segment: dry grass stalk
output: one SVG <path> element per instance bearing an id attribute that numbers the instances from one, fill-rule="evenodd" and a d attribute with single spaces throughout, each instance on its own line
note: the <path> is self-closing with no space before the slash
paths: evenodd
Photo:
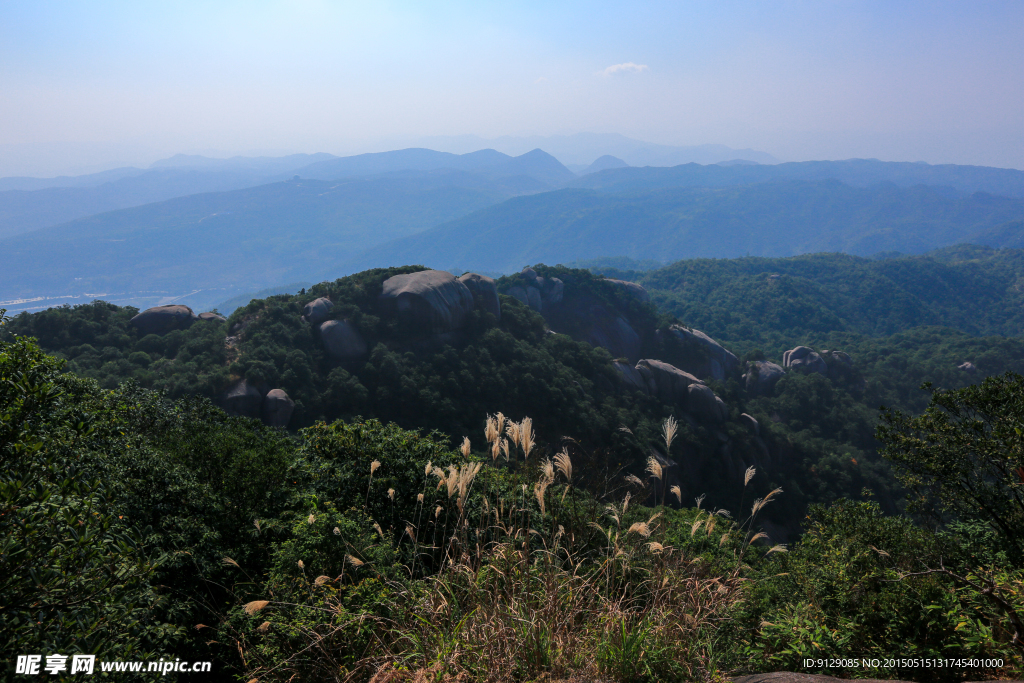
<path id="1" fill-rule="evenodd" d="M 338 536 L 342 535 L 341 534 L 340 528 L 336 526 L 336 527 L 333 528 L 333 534 Z"/>
<path id="2" fill-rule="evenodd" d="M 678 503 L 681 505 L 682 494 L 681 489 L 679 485 L 673 485 L 670 490 L 672 494 L 676 497 Z"/>
<path id="3" fill-rule="evenodd" d="M 756 468 L 752 466 L 747 468 L 745 472 L 744 479 L 744 487 L 746 487 L 756 474 Z"/>
<path id="4" fill-rule="evenodd" d="M 549 484 L 553 482 L 555 478 L 555 470 L 554 465 L 551 459 L 547 459 L 541 463 L 540 468 L 544 478 Z"/>
<path id="5" fill-rule="evenodd" d="M 630 485 L 643 486 L 643 482 L 640 478 L 633 474 L 630 474 L 625 477 L 625 482 Z"/>
<path id="6" fill-rule="evenodd" d="M 319 575 L 314 581 L 314 586 L 321 586 L 326 583 L 332 580 L 331 577 L 324 575 Z"/>
<path id="7" fill-rule="evenodd" d="M 239 565 L 236 561 L 229 557 L 222 558 L 222 563 L 226 566 L 233 566 L 240 569 Z"/>
<path id="8" fill-rule="evenodd" d="M 371 462 L 370 469 L 370 471 L 371 477 L 381 465 L 381 461 L 375 460 Z"/>
<path id="9" fill-rule="evenodd" d="M 521 433 L 520 424 L 514 421 L 509 421 L 509 422 L 506 428 L 506 432 L 508 437 L 516 447 L 519 447 L 521 440 Z"/>
<path id="10" fill-rule="evenodd" d="M 262 633 L 266 633 L 269 629 L 271 625 L 269 621 L 264 621 L 258 628 L 257 630 Z"/>
<path id="11" fill-rule="evenodd" d="M 508 462 L 510 458 L 509 443 L 506 438 L 502 438 L 500 442 L 501 450 L 505 458 L 506 462 Z"/>
<path id="12" fill-rule="evenodd" d="M 267 600 L 255 600 L 244 605 L 244 610 L 248 616 L 252 616 L 267 606 L 271 602 Z"/>
<path id="13" fill-rule="evenodd" d="M 379 524 L 380 523 L 374 522 L 373 525 L 374 528 L 383 540 L 384 536 L 382 529 Z"/>
<path id="14" fill-rule="evenodd" d="M 434 512 L 435 520 L 438 518 L 443 508 L 441 505 L 437 505 Z"/>
<path id="15" fill-rule="evenodd" d="M 766 554 L 771 554 L 777 552 L 788 552 L 787 546 L 784 544 L 777 544 L 768 550 Z"/>
<path id="16" fill-rule="evenodd" d="M 358 568 L 364 566 L 365 562 L 349 554 L 346 554 L 346 561 L 354 568 Z"/>
<path id="17" fill-rule="evenodd" d="M 300 569 L 304 571 L 304 567 L 305 567 L 303 560 L 301 560 L 301 559 L 297 561 L 297 565 Z"/>
<path id="18" fill-rule="evenodd" d="M 464 437 L 464 439 L 461 445 L 461 452 L 464 457 L 468 457 L 471 453 L 471 446 L 470 441 L 468 437 Z"/>
<path id="19" fill-rule="evenodd" d="M 519 426 L 520 438 L 520 444 L 524 454 L 524 459 L 528 460 L 529 456 L 535 445 L 535 436 L 532 427 L 532 419 L 528 417 L 524 417 Z"/>
<path id="20" fill-rule="evenodd" d="M 308 524 L 311 525 L 315 523 L 315 516 L 312 514 L 310 514 L 307 519 Z"/>
<path id="21" fill-rule="evenodd" d="M 554 460 L 557 471 L 564 476 L 567 482 L 571 484 L 572 476 L 572 463 L 569 455 L 566 449 L 564 447 L 562 451 L 555 455 Z"/>
<path id="22" fill-rule="evenodd" d="M 662 431 L 666 449 L 666 455 L 670 452 L 671 446 L 677 434 L 678 426 L 674 416 L 669 416 L 663 423 Z"/>
<path id="23" fill-rule="evenodd" d="M 644 522 L 636 522 L 629 527 L 626 533 L 637 533 L 645 538 L 649 537 L 651 534 L 651 530 L 648 524 Z"/>
<path id="24" fill-rule="evenodd" d="M 760 540 L 769 538 L 768 534 L 762 531 L 756 534 L 750 539 L 749 543 L 751 544 L 755 543 Z"/>
<path id="25" fill-rule="evenodd" d="M 652 455 L 648 457 L 647 464 L 646 473 L 652 477 L 660 481 L 662 479 L 663 469 L 655 456 Z"/>
<path id="26" fill-rule="evenodd" d="M 387 496 L 392 502 L 394 501 L 395 491 L 393 488 L 389 488 L 387 492 Z"/>

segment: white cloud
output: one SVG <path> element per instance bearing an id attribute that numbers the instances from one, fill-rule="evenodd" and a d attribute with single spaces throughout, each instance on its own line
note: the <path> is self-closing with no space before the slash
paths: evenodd
<path id="1" fill-rule="evenodd" d="M 621 73 L 638 73 L 649 69 L 648 65 L 642 64 L 637 64 L 629 62 L 613 65 L 606 68 L 601 74 L 605 76 L 610 76 Z"/>

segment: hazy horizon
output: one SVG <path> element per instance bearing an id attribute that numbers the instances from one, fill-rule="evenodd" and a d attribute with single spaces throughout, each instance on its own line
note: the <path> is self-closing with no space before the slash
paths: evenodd
<path id="1" fill-rule="evenodd" d="M 450 3 L 434 8 L 403 1 L 369 6 L 319 0 L 141 5 L 111 0 L 66 3 L 60 10 L 19 0 L 0 5 L 0 175 L 69 173 L 145 163 L 180 152 L 220 156 L 327 152 L 344 155 L 414 146 L 418 141 L 469 135 L 485 140 L 592 132 L 675 146 L 718 144 L 762 151 L 782 160 L 866 158 L 1024 168 L 1024 5 L 1012 2 L 855 2 L 767 5 L 728 2 L 612 4 Z"/>

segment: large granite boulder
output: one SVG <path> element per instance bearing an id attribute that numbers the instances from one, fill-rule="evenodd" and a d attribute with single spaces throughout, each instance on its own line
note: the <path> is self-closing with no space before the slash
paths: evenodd
<path id="1" fill-rule="evenodd" d="M 977 367 L 971 362 L 968 361 L 958 365 L 958 369 L 968 374 L 973 375 L 977 373 Z"/>
<path id="2" fill-rule="evenodd" d="M 644 303 L 647 303 L 651 300 L 649 294 L 645 288 L 638 283 L 607 278 L 603 280 L 623 290 L 632 297 Z"/>
<path id="3" fill-rule="evenodd" d="M 719 343 L 701 331 L 679 325 L 672 325 L 669 329 L 669 333 L 680 343 L 684 356 L 680 365 L 689 372 L 703 379 L 713 379 L 721 382 L 739 366 L 739 359 Z"/>
<path id="4" fill-rule="evenodd" d="M 227 318 L 223 316 L 213 312 L 202 312 L 197 317 L 198 320 L 212 322 L 226 322 Z"/>
<path id="5" fill-rule="evenodd" d="M 558 278 L 549 278 L 539 277 L 532 268 L 527 267 L 519 274 L 518 283 L 509 288 L 508 294 L 522 302 L 537 312 L 542 312 L 562 302 L 564 294 L 564 282 Z"/>
<path id="6" fill-rule="evenodd" d="M 459 282 L 465 285 L 472 293 L 476 307 L 493 315 L 500 320 L 500 304 L 495 281 L 489 277 L 475 273 L 467 273 L 458 278 Z"/>
<path id="7" fill-rule="evenodd" d="M 263 400 L 263 393 L 253 384 L 242 378 L 234 383 L 220 398 L 219 403 L 225 412 L 232 415 L 256 418 L 260 418 Z"/>
<path id="8" fill-rule="evenodd" d="M 321 324 L 319 328 L 321 339 L 329 355 L 334 359 L 340 361 L 349 361 L 361 359 L 367 353 L 368 347 L 362 336 L 348 320 L 330 320 Z"/>
<path id="9" fill-rule="evenodd" d="M 728 409 L 726 405 L 710 388 L 703 384 L 694 383 L 687 386 L 687 397 L 685 405 L 687 412 L 695 416 L 711 422 L 725 422 L 728 418 Z"/>
<path id="10" fill-rule="evenodd" d="M 599 346 L 607 349 L 614 358 L 627 358 L 631 360 L 638 359 L 641 349 L 641 340 L 639 336 L 626 319 L 621 316 L 609 318 L 599 314 L 582 339 L 594 346 Z"/>
<path id="11" fill-rule="evenodd" d="M 828 376 L 828 367 L 824 359 L 810 347 L 803 346 L 799 346 L 785 352 L 783 358 L 783 368 L 791 368 L 806 373 L 817 373 Z"/>
<path id="12" fill-rule="evenodd" d="M 474 298 L 469 288 L 450 273 L 443 271 L 428 270 L 394 276 L 385 281 L 379 300 L 384 311 L 389 314 L 397 316 L 416 329 L 421 329 L 435 334 L 451 332 L 462 327 L 466 316 L 474 307 Z"/>
<path id="13" fill-rule="evenodd" d="M 333 307 L 333 303 L 327 297 L 320 297 L 308 303 L 304 306 L 302 319 L 314 326 L 320 325 L 322 322 L 326 321 Z"/>
<path id="14" fill-rule="evenodd" d="M 613 366 L 616 371 L 620 386 L 627 391 L 640 391 L 644 393 L 649 393 L 649 387 L 643 376 L 634 366 L 626 362 L 620 361 L 614 361 Z"/>
<path id="15" fill-rule="evenodd" d="M 294 410 L 295 404 L 294 402 L 283 389 L 273 389 L 264 397 L 262 407 L 262 416 L 263 422 L 269 426 L 282 429 L 287 427 Z"/>
<path id="16" fill-rule="evenodd" d="M 693 384 L 704 385 L 698 378 L 672 365 L 658 360 L 650 359 L 643 359 L 638 362 L 635 368 L 644 380 L 650 394 L 656 396 L 666 403 L 686 406 L 688 398 L 688 388 Z"/>
<path id="17" fill-rule="evenodd" d="M 174 330 L 188 328 L 197 318 L 190 307 L 182 305 L 164 305 L 147 309 L 134 316 L 130 322 L 138 331 L 140 338 L 149 334 L 163 335 Z"/>
<path id="18" fill-rule="evenodd" d="M 782 367 L 774 363 L 766 361 L 755 361 L 748 364 L 744 378 L 746 391 L 751 396 L 769 395 L 778 381 L 784 376 L 785 372 Z"/>

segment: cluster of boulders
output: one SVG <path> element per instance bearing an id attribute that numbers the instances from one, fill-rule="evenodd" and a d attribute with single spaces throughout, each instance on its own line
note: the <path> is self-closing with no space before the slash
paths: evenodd
<path id="1" fill-rule="evenodd" d="M 445 271 L 426 270 L 392 277 L 384 281 L 379 303 L 382 312 L 396 317 L 413 328 L 441 338 L 462 328 L 468 314 L 477 307 L 500 318 L 497 290 L 493 279 L 474 273 L 468 273 L 459 278 Z"/>
<path id="2" fill-rule="evenodd" d="M 683 369 L 703 379 L 722 381 L 739 366 L 739 359 L 732 353 L 702 331 L 678 325 L 673 325 L 668 328 L 668 333 L 678 344 L 677 354 L 681 359 L 680 365 Z"/>
<path id="3" fill-rule="evenodd" d="M 279 428 L 286 428 L 294 411 L 295 403 L 282 388 L 266 391 L 244 378 L 233 383 L 219 398 L 218 403 L 227 414 L 261 419 L 268 426 Z"/>
<path id="4" fill-rule="evenodd" d="M 561 279 L 540 277 L 532 268 L 527 267 L 519 274 L 518 281 L 507 290 L 507 294 L 517 299 L 534 310 L 545 315 L 554 332 L 576 327 L 578 333 L 577 338 L 594 346 L 605 348 L 616 358 L 625 358 L 634 363 L 639 359 L 641 348 L 641 338 L 624 315 L 601 302 L 585 296 L 576 298 L 570 308 L 564 305 L 565 284 Z M 643 302 L 649 301 L 649 294 L 640 284 L 610 279 L 602 280 L 621 288 L 629 295 Z"/>
<path id="5" fill-rule="evenodd" d="M 670 364 L 655 359 L 642 359 L 634 367 L 620 360 L 613 363 L 617 371 L 622 385 L 631 390 L 639 390 L 668 404 L 679 406 L 693 417 L 715 423 L 725 422 L 728 418 L 728 406 L 702 380 Z"/>
<path id="6" fill-rule="evenodd" d="M 175 330 L 188 329 L 196 320 L 226 322 L 226 318 L 213 312 L 206 312 L 196 315 L 190 307 L 183 305 L 177 304 L 152 307 L 141 312 L 132 318 L 130 322 L 138 331 L 140 337 L 150 334 L 163 335 Z"/>

